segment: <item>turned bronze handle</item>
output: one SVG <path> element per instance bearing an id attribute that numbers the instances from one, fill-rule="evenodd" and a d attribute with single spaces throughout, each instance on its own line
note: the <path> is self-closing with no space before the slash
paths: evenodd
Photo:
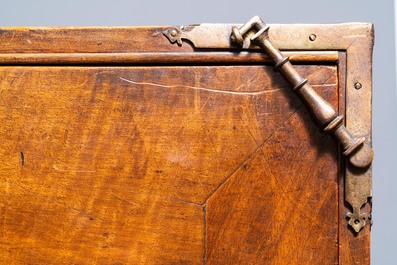
<path id="1" fill-rule="evenodd" d="M 290 62 L 288 57 L 284 57 L 282 54 L 271 42 L 268 35 L 269 27 L 257 16 L 239 28 L 235 27 L 232 28 L 231 40 L 237 44 L 242 45 L 244 40 L 244 35 L 253 29 L 258 31 L 250 39 L 261 47 L 275 63 L 275 69 L 282 74 L 289 83 L 292 88 L 301 98 L 309 109 L 316 120 L 323 127 L 325 131 L 334 135 L 336 139 L 340 142 L 343 148 L 343 154 L 349 157 L 349 161 L 355 166 L 361 168 L 368 167 L 371 163 L 373 159 L 373 153 L 372 148 L 365 143 L 365 137 L 354 137 L 343 124 L 343 116 L 338 114 L 336 110 L 326 101 L 308 84 L 307 79 L 300 76 Z"/>

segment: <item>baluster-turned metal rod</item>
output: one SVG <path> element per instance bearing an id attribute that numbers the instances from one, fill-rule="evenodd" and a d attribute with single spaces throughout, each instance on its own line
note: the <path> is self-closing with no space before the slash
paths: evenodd
<path id="1" fill-rule="evenodd" d="M 288 57 L 284 57 L 282 54 L 271 42 L 268 35 L 269 27 L 257 16 L 239 28 L 233 26 L 232 31 L 231 40 L 241 45 L 244 40 L 244 35 L 253 29 L 257 30 L 256 34 L 251 37 L 251 40 L 261 47 L 275 63 L 275 69 L 282 74 L 289 83 L 292 88 L 301 98 L 309 109 L 316 120 L 323 127 L 325 131 L 334 135 L 339 141 L 343 148 L 343 154 L 349 157 L 350 162 L 355 166 L 361 168 L 369 166 L 373 159 L 373 152 L 370 146 L 364 143 L 365 137 L 353 137 L 343 123 L 343 116 L 338 114 L 336 110 L 316 92 L 308 83 L 307 79 L 300 76 L 290 62 Z"/>

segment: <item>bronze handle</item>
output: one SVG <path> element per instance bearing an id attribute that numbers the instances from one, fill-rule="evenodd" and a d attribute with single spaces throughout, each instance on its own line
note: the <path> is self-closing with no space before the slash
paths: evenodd
<path id="1" fill-rule="evenodd" d="M 324 129 L 324 131 L 333 134 L 343 147 L 343 155 L 348 156 L 351 164 L 357 167 L 362 168 L 368 167 L 372 163 L 373 157 L 373 152 L 371 147 L 365 143 L 365 137 L 354 137 L 343 124 L 343 116 L 338 114 L 336 110 L 326 101 L 308 84 L 307 79 L 300 76 L 290 62 L 288 57 L 284 57 L 280 51 L 270 42 L 268 33 L 269 27 L 257 15 L 245 24 L 239 28 L 235 27 L 232 28 L 231 40 L 237 44 L 242 46 L 244 39 L 244 35 L 253 29 L 258 31 L 250 39 L 261 47 L 275 63 L 275 69 L 283 75 L 293 89 L 301 98 L 309 109 L 316 120 Z"/>

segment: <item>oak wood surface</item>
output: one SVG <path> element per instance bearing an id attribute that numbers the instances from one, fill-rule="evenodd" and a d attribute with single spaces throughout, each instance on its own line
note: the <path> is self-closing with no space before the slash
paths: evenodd
<path id="1" fill-rule="evenodd" d="M 226 264 L 235 256 L 240 264 L 253 262 L 279 264 L 286 259 L 296 262 L 321 260 L 333 265 L 337 254 L 337 227 L 338 221 L 336 144 L 331 138 L 319 132 L 297 97 L 291 92 L 283 79 L 275 74 L 271 67 L 257 66 L 91 67 L 56 67 L 10 66 L 0 68 L 1 86 L 0 112 L 2 144 L 0 148 L 1 208 L 2 231 L 0 245 L 2 263 L 96 264 L 202 264 L 205 259 L 208 264 Z M 300 65 L 298 69 L 328 101 L 338 106 L 337 72 L 335 66 L 318 66 Z"/>
<path id="2" fill-rule="evenodd" d="M 259 144 L 257 149 L 228 179 L 207 202 L 206 222 L 207 234 L 207 260 L 210 264 L 338 264 L 338 233 L 337 200 L 338 196 L 337 179 L 338 170 L 335 143 L 319 131 L 304 108 L 297 108 L 296 112 L 292 115 L 264 141 Z M 337 105 L 336 75 L 322 75 L 329 90 L 323 96 L 330 102 Z"/>
<path id="3" fill-rule="evenodd" d="M 186 42 L 181 46 L 171 44 L 162 34 L 164 27 L 56 28 L 1 28 L 0 37 L 0 264 L 369 264 L 370 228 L 368 224 L 358 235 L 348 228 L 345 216 L 351 210 L 344 197 L 345 166 L 333 139 L 320 132 L 299 99 L 291 92 L 284 80 L 269 67 L 267 55 L 254 51 L 237 52 L 226 48 L 215 50 L 195 49 Z M 366 136 L 370 144 L 371 55 L 373 42 L 373 27 L 369 24 L 340 24 L 336 25 L 272 25 L 272 38 L 322 96 L 347 117 L 346 126 L 356 134 Z M 358 80 L 364 85 L 360 91 L 351 88 Z M 315 32 L 318 38 L 314 43 L 306 37 Z M 364 177 L 371 179 L 370 168 Z"/>

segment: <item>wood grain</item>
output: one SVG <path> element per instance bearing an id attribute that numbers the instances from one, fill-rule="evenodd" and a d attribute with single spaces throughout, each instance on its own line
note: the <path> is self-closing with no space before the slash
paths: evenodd
<path id="1" fill-rule="evenodd" d="M 90 264 L 197 264 L 217 262 L 225 242 L 230 242 L 225 252 L 256 260 L 275 252 L 278 244 L 273 242 L 270 252 L 259 235 L 265 235 L 268 241 L 288 242 L 290 250 L 305 247 L 297 262 L 322 250 L 333 257 L 336 250 L 337 203 L 336 198 L 337 182 L 335 142 L 319 132 L 283 79 L 270 67 L 249 66 L 97 67 L 54 67 L 12 66 L 0 68 L 1 95 L 0 102 L 1 143 L 0 150 L 0 218 L 1 222 L 0 249 L 2 263 Z M 316 66 L 302 65 L 297 68 L 325 98 L 337 105 L 337 71 L 335 66 Z M 267 230 L 263 217 L 268 214 L 276 222 L 273 230 Z M 235 232 L 242 237 L 219 238 L 218 233 L 226 229 L 230 235 Z M 239 213 L 231 219 L 225 209 L 251 215 L 242 220 Z M 247 164 L 251 173 L 240 179 L 241 168 Z M 316 240 L 303 246 L 296 238 Z M 287 216 L 293 217 L 292 226 L 281 222 Z M 288 256 L 283 249 L 273 260 Z M 273 200 L 273 209 L 263 204 L 265 200 Z M 243 252 L 235 250 L 236 238 Z M 316 197 L 321 199 L 320 207 L 315 207 Z M 323 215 L 329 225 L 317 220 Z M 266 197 L 266 193 L 277 195 L 273 199 Z M 218 229 L 224 220 L 227 228 Z M 288 157 L 293 162 L 285 168 Z M 259 207 L 251 213 L 252 205 Z M 311 214 L 302 214 L 310 208 Z M 286 232 L 281 239 L 277 234 Z M 244 183 L 232 185 L 235 181 Z M 255 186 L 255 192 L 248 189 Z"/>
<path id="2" fill-rule="evenodd" d="M 338 169 L 335 143 L 328 137 L 319 132 L 304 108 L 300 108 L 267 139 L 257 149 L 209 199 L 206 206 L 207 249 L 207 264 L 338 264 Z M 324 94 L 327 100 L 337 106 L 338 102 L 338 92 L 333 86 L 329 92 Z M 335 75 L 328 78 L 335 82 Z"/>
<path id="3" fill-rule="evenodd" d="M 192 47 L 188 45 L 181 46 L 173 45 L 164 37 L 162 31 L 167 27 L 28 27 L 4 27 L 0 29 L 0 53 L 81 53 L 89 52 L 92 53 L 115 53 L 122 52 L 126 53 L 133 52 L 170 52 L 174 51 L 178 52 L 189 51 L 193 51 Z"/>

